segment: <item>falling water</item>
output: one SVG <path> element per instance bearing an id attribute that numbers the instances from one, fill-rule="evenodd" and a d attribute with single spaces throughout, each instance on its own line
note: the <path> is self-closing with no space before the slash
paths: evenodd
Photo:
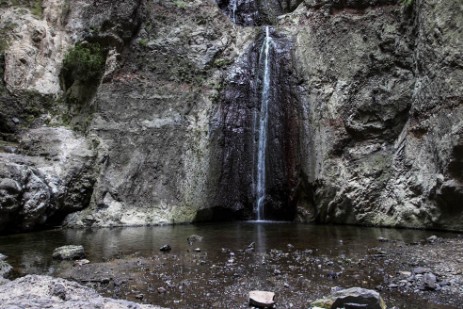
<path id="1" fill-rule="evenodd" d="M 266 156 L 267 142 L 268 116 L 268 108 L 270 96 L 270 49 L 273 42 L 270 34 L 270 30 L 268 26 L 265 27 L 266 35 L 262 46 L 261 55 L 264 55 L 264 68 L 260 110 L 259 121 L 258 147 L 257 150 L 257 183 L 256 194 L 257 220 L 262 220 L 264 216 L 264 204 L 266 192 Z"/>
<path id="2" fill-rule="evenodd" d="M 230 16 L 234 24 L 235 23 L 236 25 L 236 14 L 238 6 L 238 1 L 240 0 L 230 0 L 229 4 L 229 8 L 231 13 L 231 16 Z"/>

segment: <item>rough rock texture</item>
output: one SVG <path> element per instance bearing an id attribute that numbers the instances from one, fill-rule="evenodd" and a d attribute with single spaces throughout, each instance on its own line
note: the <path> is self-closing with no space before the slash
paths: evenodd
<path id="1" fill-rule="evenodd" d="M 228 19 L 212 1 L 189 1 L 185 7 L 173 1 L 152 1 L 143 4 L 143 11 L 147 13 L 136 37 L 124 53 L 124 62 L 119 62 L 116 70 L 104 80 L 97 93 L 95 104 L 98 108 L 88 130 L 99 138 L 99 174 L 90 208 L 68 217 L 66 223 L 70 226 L 102 226 L 159 224 L 194 221 L 199 210 L 208 207 L 215 184 L 208 181 L 210 175 L 209 118 L 222 86 L 222 67 L 231 62 L 248 39 L 246 30 L 237 36 Z"/>
<path id="2" fill-rule="evenodd" d="M 294 11 L 303 0 L 216 0 L 217 4 L 231 19 L 236 25 L 251 26 L 266 25 L 275 23 L 278 17 L 286 13 Z"/>
<path id="3" fill-rule="evenodd" d="M 262 33 L 260 27 L 242 27 L 231 24 L 230 1 L 197 0 L 181 1 L 143 1 L 43 0 L 40 11 L 23 1 L 1 1 L 0 38 L 0 73 L 4 76 L 0 85 L 0 224 L 8 229 L 30 229 L 45 223 L 59 222 L 65 214 L 86 208 L 67 217 L 66 224 L 73 227 L 175 223 L 217 218 L 217 209 L 225 207 L 224 217 L 251 217 L 253 210 L 254 192 L 250 165 L 252 137 L 248 132 L 250 112 L 255 108 L 248 95 L 258 87 L 259 74 L 251 73 Z M 277 46 L 277 53 L 283 54 L 279 81 L 274 86 L 288 89 L 278 101 L 291 102 L 281 109 L 286 115 L 280 133 L 271 135 L 274 143 L 288 143 L 283 147 L 274 147 L 272 166 L 280 171 L 269 179 L 269 198 L 294 217 L 303 222 L 325 222 L 463 230 L 463 214 L 459 202 L 463 194 L 462 56 L 462 7 L 459 0 L 416 0 L 408 7 L 395 0 L 330 1 L 326 0 L 282 1 L 237 1 L 236 23 L 247 25 L 273 24 L 275 31 L 286 43 Z M 91 84 L 64 78 L 61 63 L 66 51 L 77 43 L 98 44 L 104 52 L 106 63 L 104 74 Z M 237 152 L 227 147 L 241 141 L 244 148 Z M 286 203 L 272 197 L 273 187 L 282 190 L 273 196 L 286 197 Z M 234 181 L 223 182 L 224 174 Z"/>
<path id="4" fill-rule="evenodd" d="M 306 7 L 296 11 L 293 17 L 282 20 L 283 25 L 295 30 L 297 48 L 295 52 L 300 64 L 300 74 L 304 76 L 305 107 L 309 116 L 305 129 L 306 156 L 304 170 L 313 192 L 314 207 L 303 209 L 302 214 L 314 214 L 318 221 L 327 222 L 417 227 L 434 227 L 462 230 L 461 212 L 457 202 L 461 193 L 460 162 L 461 105 L 463 93 L 461 83 L 463 76 L 460 47 L 463 40 L 461 14 L 463 9 L 458 1 L 417 0 L 412 7 L 391 5 L 392 1 L 366 1 L 334 3 L 327 1 L 306 1 Z"/>
<path id="5" fill-rule="evenodd" d="M 256 40 L 236 62 L 227 73 L 226 84 L 220 104 L 211 120 L 211 146 L 214 150 L 212 169 L 219 170 L 218 193 L 210 206 L 221 206 L 241 214 L 240 218 L 255 219 L 255 214 L 258 171 L 257 164 L 258 156 L 260 124 L 264 102 L 263 85 L 265 66 L 265 55 L 263 51 L 266 38 L 265 31 L 259 33 Z M 292 46 L 290 40 L 282 33 L 277 33 L 272 29 L 268 31 L 271 41 L 268 57 L 270 79 L 268 97 L 268 126 L 266 140 L 266 162 L 265 166 L 266 190 L 262 217 L 266 219 L 281 220 L 293 220 L 295 212 L 294 202 L 295 194 L 294 189 L 298 180 L 296 169 L 298 165 L 297 148 L 299 144 L 299 128 L 302 115 L 295 88 L 297 81 L 292 75 L 293 65 L 290 51 Z"/>
<path id="6" fill-rule="evenodd" d="M 149 309 L 161 309 L 160 307 L 149 305 L 144 305 L 122 300 L 117 300 L 103 297 L 98 294 L 92 289 L 83 286 L 77 283 L 62 279 L 54 278 L 47 276 L 30 275 L 4 284 L 0 290 L 0 308 L 4 309 L 17 308 L 41 308 L 72 309 L 83 308 L 122 309 L 128 308 Z"/>

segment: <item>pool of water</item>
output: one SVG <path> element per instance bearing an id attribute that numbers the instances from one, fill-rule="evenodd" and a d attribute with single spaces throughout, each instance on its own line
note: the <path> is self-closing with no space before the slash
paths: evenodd
<path id="1" fill-rule="evenodd" d="M 146 295 L 155 287 L 163 284 L 161 277 L 154 279 L 158 274 L 176 273 L 178 264 L 189 269 L 173 275 L 171 281 L 197 280 L 198 284 L 208 285 L 212 277 L 222 282 L 227 290 L 241 290 L 240 286 L 252 288 L 250 281 L 254 280 L 257 287 L 278 287 L 278 278 L 271 283 L 268 278 L 275 276 L 296 286 L 307 276 L 311 286 L 318 281 L 325 286 L 351 283 L 346 279 L 340 282 L 328 282 L 321 271 L 313 264 L 320 260 L 321 265 L 330 259 L 346 258 L 361 261 L 370 249 L 378 246 L 380 237 L 402 243 L 412 243 L 422 241 L 433 234 L 443 238 L 456 238 L 456 234 L 417 230 L 373 228 L 346 226 L 306 225 L 283 222 L 235 222 L 194 225 L 120 228 L 89 230 L 55 230 L 5 236 L 0 236 L 0 252 L 8 256 L 8 261 L 15 269 L 18 276 L 29 274 L 44 274 L 60 276 L 60 262 L 51 260 L 52 252 L 57 247 L 65 245 L 83 245 L 89 260 L 93 263 L 105 262 L 133 257 L 166 259 L 165 268 L 159 267 L 157 271 L 139 275 L 151 278 L 146 281 Z M 183 292 L 173 289 L 169 296 L 144 297 L 143 301 L 176 308 L 207 308 L 200 305 L 182 305 Z M 366 283 L 371 279 L 371 273 L 354 267 L 354 270 L 345 270 L 346 278 L 351 275 L 356 281 L 351 284 Z M 113 294 L 105 287 L 99 290 L 107 295 L 131 299 L 130 293 Z M 213 291 L 219 294 L 224 292 L 218 289 L 204 292 L 202 288 L 197 297 L 213 298 Z M 200 235 L 204 239 L 191 246 L 186 239 L 193 234 Z M 242 256 L 231 257 L 237 260 L 234 266 L 227 262 L 230 252 L 243 252 Z M 250 259 L 245 250 L 251 243 L 255 243 L 254 257 Z M 396 296 L 391 298 L 394 304 L 407 303 L 409 299 Z M 159 249 L 163 244 L 169 244 L 173 250 L 167 254 L 161 253 Z M 310 264 L 305 265 L 299 260 L 305 258 L 309 261 L 304 252 L 310 252 Z M 259 259 L 272 259 L 268 252 L 273 252 L 273 261 L 268 263 L 261 263 Z M 427 308 L 455 308 L 443 306 L 434 305 Z M 275 275 L 276 269 L 285 274 L 283 278 L 280 274 Z M 282 295 L 291 294 L 282 287 Z M 312 292 L 326 293 L 326 288 Z M 210 270 L 214 267 L 221 270 L 215 273 Z M 294 304 L 303 296 L 295 296 Z M 137 289 L 143 291 L 144 287 L 138 285 Z M 380 269 L 383 265 L 371 265 Z M 369 282 L 370 288 L 377 282 Z M 202 262 L 194 264 L 195 259 Z M 236 306 L 228 303 L 221 305 Z M 204 267 L 203 273 L 197 273 Z M 293 270 L 299 274 L 290 274 Z M 198 247 L 201 253 L 195 252 Z M 204 300 L 199 303 L 208 304 Z M 166 257 L 175 257 L 170 260 Z"/>
<path id="2" fill-rule="evenodd" d="M 261 252 L 271 249 L 285 249 L 289 243 L 297 249 L 315 249 L 318 253 L 327 255 L 353 254 L 366 248 L 376 246 L 378 237 L 409 242 L 420 241 L 436 233 L 427 231 L 357 227 L 347 226 L 305 225 L 288 223 L 264 222 L 237 222 L 231 223 L 145 227 L 134 227 L 88 230 L 55 230 L 4 236 L 0 236 L 0 252 L 8 256 L 8 262 L 21 274 L 43 274 L 52 273 L 52 253 L 55 248 L 65 245 L 83 245 L 87 254 L 87 258 L 93 262 L 99 262 L 128 255 L 147 256 L 159 254 L 159 248 L 164 244 L 169 244 L 172 248 L 172 253 L 182 253 L 191 248 L 187 241 L 188 237 L 193 234 L 201 235 L 204 239 L 199 245 L 203 251 L 214 252 L 224 247 L 233 250 L 245 249 L 251 242 L 255 242 L 256 251 Z M 444 237 L 452 237 L 452 233 L 439 233 Z"/>

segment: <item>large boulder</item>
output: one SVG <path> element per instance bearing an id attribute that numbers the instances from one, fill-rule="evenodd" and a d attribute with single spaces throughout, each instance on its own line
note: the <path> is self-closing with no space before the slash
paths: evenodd
<path id="1" fill-rule="evenodd" d="M 53 251 L 52 257 L 55 259 L 62 260 L 76 260 L 81 259 L 85 257 L 85 252 L 83 246 L 79 245 L 67 245 L 69 246 L 64 246 L 57 248 Z"/>
<path id="2" fill-rule="evenodd" d="M 350 306 L 350 308 L 382 309 L 387 309 L 384 301 L 378 292 L 371 290 L 358 287 L 352 287 L 354 288 L 345 289 L 337 291 L 325 298 L 317 300 L 311 304 L 315 307 L 334 309 L 343 308 Z"/>
<path id="3" fill-rule="evenodd" d="M 71 309 L 83 308 L 94 309 L 98 308 L 105 309 L 124 309 L 128 308 L 141 309 L 163 309 L 158 306 L 139 304 L 128 301 L 105 298 L 96 293 L 94 290 L 83 286 L 77 283 L 62 279 L 54 278 L 48 276 L 28 275 L 28 276 L 20 278 L 2 285 L 0 292 L 0 309 L 11 308 L 32 308 Z"/>

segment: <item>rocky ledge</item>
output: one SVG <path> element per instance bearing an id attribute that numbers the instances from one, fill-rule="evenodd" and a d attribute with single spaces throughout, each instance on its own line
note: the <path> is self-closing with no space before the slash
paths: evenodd
<path id="1" fill-rule="evenodd" d="M 27 276 L 10 282 L 2 286 L 0 293 L 0 308 L 57 308 L 62 309 L 85 308 L 118 309 L 116 308 L 151 309 L 162 309 L 161 307 L 138 304 L 128 301 L 111 299 L 103 297 L 98 294 L 92 289 L 83 286 L 77 283 L 57 278 L 47 276 L 29 275 Z"/>

